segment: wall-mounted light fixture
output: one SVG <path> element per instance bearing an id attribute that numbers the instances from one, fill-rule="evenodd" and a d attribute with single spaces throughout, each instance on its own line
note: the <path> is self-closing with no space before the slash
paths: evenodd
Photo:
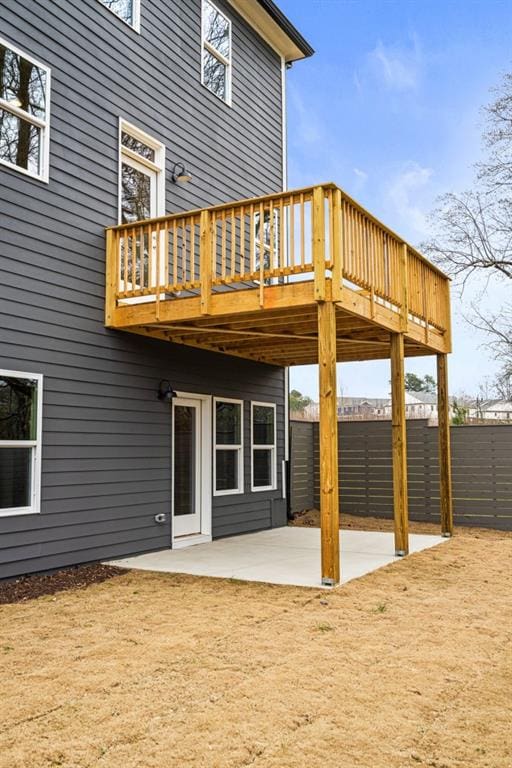
<path id="1" fill-rule="evenodd" d="M 158 399 L 168 403 L 172 402 L 173 398 L 177 397 L 177 394 L 168 380 L 161 380 L 159 384 L 158 393 Z"/>
<path id="2" fill-rule="evenodd" d="M 191 173 L 187 170 L 183 162 L 178 162 L 174 164 L 172 172 L 172 181 L 175 183 L 187 183 L 191 181 L 192 177 Z"/>

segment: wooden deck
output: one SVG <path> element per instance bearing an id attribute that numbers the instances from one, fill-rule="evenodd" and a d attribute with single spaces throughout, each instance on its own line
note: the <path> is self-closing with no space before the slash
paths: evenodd
<path id="1" fill-rule="evenodd" d="M 450 352 L 449 279 L 435 266 L 331 183 L 316 187 L 271 195 L 107 229 L 107 283 L 106 324 L 110 327 L 211 350 L 280 365 L 294 365 L 318 362 L 318 302 L 334 303 L 336 326 L 336 356 L 339 361 L 389 358 L 391 333 L 403 333 L 405 356 Z"/>
<path id="2" fill-rule="evenodd" d="M 322 583 L 332 586 L 340 582 L 337 404 L 336 362 L 391 358 L 393 473 L 396 554 L 405 555 L 409 550 L 407 464 L 405 417 L 404 356 L 437 355 L 441 527 L 443 535 L 451 535 L 453 529 L 446 355 L 451 351 L 449 280 L 440 270 L 331 183 L 311 188 L 280 193 L 107 229 L 106 325 L 113 328 L 276 365 L 318 363 L 320 412 L 320 486 Z"/>

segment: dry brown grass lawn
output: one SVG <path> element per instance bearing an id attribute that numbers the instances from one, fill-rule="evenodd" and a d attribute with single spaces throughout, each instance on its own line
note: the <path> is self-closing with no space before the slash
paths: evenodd
<path id="1" fill-rule="evenodd" d="M 512 764 L 511 723 L 512 661 L 512 537 L 484 534 L 459 536 L 442 546 L 412 556 L 329 593 L 311 590 L 171 575 L 131 572 L 101 584 L 0 608 L 0 768 L 134 768 L 242 768 L 400 768 L 422 766 L 441 768 L 509 768 Z"/>

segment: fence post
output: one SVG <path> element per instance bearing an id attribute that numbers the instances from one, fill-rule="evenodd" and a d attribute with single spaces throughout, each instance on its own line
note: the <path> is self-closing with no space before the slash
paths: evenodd
<path id="1" fill-rule="evenodd" d="M 212 262 L 213 256 L 212 247 L 213 243 L 211 214 L 209 210 L 202 210 L 200 216 L 200 268 L 201 298 L 200 302 L 202 314 L 211 314 L 212 286 L 212 270 L 213 266 Z"/>
<path id="2" fill-rule="evenodd" d="M 453 510 L 451 466 L 450 424 L 449 415 L 448 381 L 447 368 L 447 354 L 437 354 L 438 420 L 439 471 L 440 493 L 441 534 L 447 538 L 453 534 Z"/>
<path id="3" fill-rule="evenodd" d="M 392 400 L 392 442 L 393 464 L 393 486 L 395 533 L 395 554 L 402 556 L 408 554 L 409 549 L 408 536 L 408 491 L 406 437 L 404 365 L 404 339 L 402 333 L 391 333 L 391 378 Z"/>

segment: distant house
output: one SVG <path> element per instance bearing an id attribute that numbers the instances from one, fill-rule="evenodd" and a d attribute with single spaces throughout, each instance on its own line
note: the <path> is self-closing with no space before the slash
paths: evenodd
<path id="1" fill-rule="evenodd" d="M 469 418 L 474 419 L 512 421 L 512 401 L 503 399 L 497 399 L 481 400 L 477 398 L 475 401 L 472 401 L 467 405 Z"/>
<path id="2" fill-rule="evenodd" d="M 338 402 L 338 417 L 345 420 L 384 419 L 390 419 L 392 409 L 391 398 L 351 397 L 339 397 Z M 405 399 L 406 419 L 419 418 L 437 420 L 438 414 L 437 395 L 424 392 L 405 392 Z M 318 403 L 313 402 L 304 410 L 303 418 L 314 420 L 318 418 L 319 408 Z M 450 416 L 453 416 L 453 406 L 454 398 L 450 397 Z"/>
<path id="3" fill-rule="evenodd" d="M 340 397 L 338 400 L 338 416 L 342 417 L 359 416 L 384 416 L 386 406 L 391 402 L 389 398 L 376 398 L 354 397 Z"/>

